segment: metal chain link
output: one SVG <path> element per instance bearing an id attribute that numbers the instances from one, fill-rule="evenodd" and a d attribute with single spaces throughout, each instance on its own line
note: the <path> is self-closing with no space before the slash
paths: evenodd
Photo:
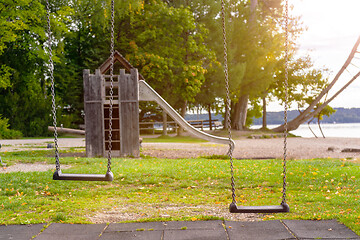
<path id="1" fill-rule="evenodd" d="M 225 106 L 226 116 L 227 122 L 225 123 L 228 131 L 229 144 L 229 148 L 228 155 L 230 159 L 231 180 L 232 202 L 232 203 L 236 204 L 235 184 L 234 173 L 233 159 L 232 154 L 233 154 L 234 146 L 231 140 L 232 138 L 231 129 L 230 108 L 230 97 L 228 67 L 227 45 L 226 32 L 225 10 L 225 4 L 224 0 L 222 0 L 221 3 L 221 8 L 222 26 L 223 36 L 224 58 L 224 72 L 225 76 L 226 98 L 226 102 Z"/>
<path id="2" fill-rule="evenodd" d="M 284 113 L 284 145 L 283 166 L 283 188 L 282 203 L 286 203 L 286 190 L 287 186 L 286 179 L 286 172 L 287 150 L 287 146 L 288 126 L 287 112 L 288 110 L 288 57 L 289 59 L 288 53 L 289 49 L 288 42 L 288 17 L 289 19 L 288 12 L 288 0 L 286 0 L 285 3 L 285 80 L 284 85 L 285 83 L 285 88 Z"/>
<path id="3" fill-rule="evenodd" d="M 113 82 L 114 70 L 114 10 L 114 0 L 112 0 L 111 3 L 111 36 L 110 53 L 111 53 L 110 57 L 111 61 L 110 68 L 110 92 L 109 121 L 109 125 L 108 146 L 108 155 L 107 172 L 111 172 L 111 161 L 112 155 L 111 157 L 112 151 L 112 128 L 113 108 L 113 88 L 114 80 Z"/>
<path id="4" fill-rule="evenodd" d="M 47 20 L 47 27 L 48 41 L 49 61 L 49 66 L 51 85 L 52 105 L 52 114 L 54 130 L 54 137 L 56 168 L 57 171 L 60 171 L 59 151 L 58 150 L 58 136 L 57 127 L 56 110 L 55 93 L 54 74 L 53 76 L 54 66 L 52 52 L 52 36 L 51 32 L 50 13 L 51 13 L 49 0 L 46 0 Z"/>

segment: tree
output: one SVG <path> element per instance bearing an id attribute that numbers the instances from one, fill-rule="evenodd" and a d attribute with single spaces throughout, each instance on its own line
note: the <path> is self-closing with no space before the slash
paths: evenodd
<path id="1" fill-rule="evenodd" d="M 229 17 L 230 24 L 229 57 L 230 78 L 236 79 L 236 85 L 231 87 L 233 89 L 232 94 L 232 112 L 231 117 L 233 129 L 240 130 L 244 129 L 246 124 L 247 112 L 247 107 L 250 99 L 258 98 L 268 87 L 273 80 L 273 73 L 278 59 L 282 53 L 282 42 L 283 36 L 279 30 L 280 27 L 266 11 L 259 11 L 259 5 L 256 0 L 251 1 L 239 1 L 235 1 L 230 7 L 231 14 Z M 280 12 L 282 9 L 272 11 Z"/>
<path id="2" fill-rule="evenodd" d="M 55 72 L 56 92 L 60 99 L 59 104 L 63 114 L 60 120 L 64 125 L 69 127 L 76 126 L 83 123 L 83 69 L 97 69 L 103 61 L 109 57 L 110 53 L 110 30 L 111 24 L 110 1 L 106 0 L 76 0 L 72 1 L 66 0 L 67 4 L 72 10 L 68 17 L 70 19 L 67 25 L 69 31 L 63 34 L 64 55 L 59 55 L 60 59 L 55 66 Z M 139 11 L 142 7 L 143 1 L 137 0 L 115 0 L 115 25 L 118 26 L 120 19 L 129 18 L 133 11 Z M 127 53 L 126 47 L 121 45 L 117 45 L 116 49 L 123 53 Z M 119 29 L 116 33 L 115 37 L 115 41 L 121 37 L 123 29 Z"/>
<path id="3" fill-rule="evenodd" d="M 161 95 L 174 107 L 181 110 L 181 115 L 185 115 L 188 104 L 195 101 L 195 97 L 199 91 L 205 79 L 204 75 L 209 70 L 205 68 L 214 59 L 214 55 L 203 42 L 208 31 L 200 24 L 196 23 L 193 15 L 187 8 L 181 7 L 175 8 L 160 1 L 149 1 L 144 4 L 142 11 L 133 13 L 129 16 L 119 20 L 119 31 L 120 35 L 117 42 L 117 46 L 126 46 L 126 57 L 134 66 L 138 68 L 147 81 Z M 120 29 L 127 29 L 127 31 L 120 31 Z"/>
<path id="4" fill-rule="evenodd" d="M 193 13 L 197 24 L 206 27 L 208 33 L 203 43 L 210 49 L 213 51 L 213 60 L 205 66 L 207 71 L 205 75 L 205 80 L 201 87 L 200 92 L 196 95 L 195 102 L 191 107 L 199 107 L 207 111 L 208 111 L 209 119 L 211 119 L 211 112 L 222 113 L 226 91 L 224 87 L 224 79 L 223 68 L 221 63 L 223 59 L 222 23 L 220 18 L 218 17 L 221 9 L 221 2 L 216 0 L 215 1 L 193 0 L 195 1 L 179 0 L 177 1 L 173 1 L 170 3 L 177 7 L 182 6 L 188 7 Z"/>
<path id="5" fill-rule="evenodd" d="M 0 103 L 0 111 L 5 118 L 9 119 L 9 124 L 12 129 L 20 130 L 26 136 L 37 136 L 46 134 L 48 125 L 51 121 L 49 116 L 51 104 L 47 95 L 46 66 L 47 56 L 43 48 L 46 37 L 44 29 L 46 25 L 46 11 L 40 1 L 34 1 L 21 0 L 17 1 L 3 1 L 0 4 L 0 23 L 2 30 L 0 40 L 0 58 L 1 74 Z M 66 7 L 62 8 L 58 4 L 51 7 L 59 9 L 56 18 L 51 18 L 52 24 L 57 25 L 56 29 L 60 31 L 64 30 L 63 20 L 63 15 L 66 11 Z M 54 44 L 54 55 L 62 46 Z M 59 35 L 55 35 L 57 40 Z"/>
<path id="6" fill-rule="evenodd" d="M 348 86 L 356 79 L 360 76 L 360 72 L 354 75 L 350 81 L 342 88 L 338 91 L 330 98 L 316 108 L 315 107 L 319 104 L 321 100 L 329 91 L 334 85 L 350 63 L 354 57 L 355 53 L 356 53 L 360 43 L 360 37 L 359 37 L 352 50 L 348 58 L 340 70 L 331 82 L 324 88 L 322 90 L 310 103 L 309 101 L 307 108 L 298 116 L 294 119 L 288 123 L 288 129 L 289 131 L 297 129 L 300 124 L 305 122 L 309 119 L 317 115 L 336 97 Z M 284 124 L 272 130 L 280 132 L 284 130 Z"/>
<path id="7" fill-rule="evenodd" d="M 328 69 L 315 69 L 313 63 L 309 56 L 300 57 L 295 59 L 293 54 L 289 54 L 288 71 L 288 97 L 287 101 L 289 106 L 296 105 L 299 110 L 308 104 L 327 86 L 327 78 L 324 77 L 324 73 L 326 73 Z M 285 73 L 284 71 L 285 59 L 281 59 L 278 63 L 275 73 L 275 82 L 272 83 L 266 91 L 266 97 L 264 94 L 264 98 L 267 97 L 271 99 L 275 99 L 284 105 L 285 99 Z M 263 116 L 267 114 L 263 111 Z M 267 123 L 263 121 L 263 126 Z"/>

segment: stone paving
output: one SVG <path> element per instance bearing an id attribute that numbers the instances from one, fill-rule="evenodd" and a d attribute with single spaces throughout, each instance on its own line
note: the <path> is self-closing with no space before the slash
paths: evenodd
<path id="1" fill-rule="evenodd" d="M 94 224 L 65 224 L 57 223 L 45 224 L 0 226 L 0 240 L 27 240 L 31 239 L 42 240 L 113 240 L 117 239 L 126 240 L 278 240 L 282 239 L 291 240 L 302 240 L 321 239 L 330 240 L 355 239 L 360 240 L 359 236 L 345 226 L 334 220 L 311 221 L 305 220 L 279 220 L 247 222 L 212 220 L 214 221 L 202 221 L 186 222 L 182 221 L 164 222 L 126 223 Z"/>

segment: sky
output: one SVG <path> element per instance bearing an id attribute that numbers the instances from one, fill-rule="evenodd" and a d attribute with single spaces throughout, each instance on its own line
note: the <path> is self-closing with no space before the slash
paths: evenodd
<path id="1" fill-rule="evenodd" d="M 289 0 L 289 5 L 293 7 L 289 10 L 289 14 L 295 16 L 302 16 L 301 20 L 307 28 L 298 40 L 299 48 L 299 55 L 309 54 L 314 62 L 316 67 L 327 67 L 330 71 L 329 80 L 332 80 L 345 62 L 360 34 L 360 0 Z M 360 108 L 360 78 L 359 78 L 329 104 L 333 107 L 341 107 L 350 108 L 355 107 Z M 330 93 L 329 97 L 344 85 L 348 81 L 360 70 L 360 53 L 356 54 L 359 59 L 354 59 L 353 63 L 359 67 L 359 69 L 351 65 L 349 72 L 345 71 Z M 282 107 L 276 104 L 269 104 L 269 111 L 280 111 Z"/>

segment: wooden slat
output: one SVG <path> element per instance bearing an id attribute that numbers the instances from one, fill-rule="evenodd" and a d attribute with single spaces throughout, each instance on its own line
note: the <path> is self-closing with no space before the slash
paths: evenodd
<path id="1" fill-rule="evenodd" d="M 103 108 L 103 103 L 102 101 L 103 97 L 101 83 L 101 78 L 100 71 L 96 69 L 95 75 L 90 75 L 90 70 L 84 70 L 83 74 L 84 84 L 84 100 L 85 104 L 84 108 L 85 114 L 85 123 L 87 130 L 85 134 L 86 142 L 86 149 L 87 157 L 103 156 L 103 144 L 104 146 L 103 137 L 104 139 L 103 122 L 104 115 Z"/>
<path id="2" fill-rule="evenodd" d="M 138 99 L 138 91 L 137 87 L 138 83 L 138 75 L 136 70 L 131 70 L 131 74 L 126 74 L 123 69 L 120 73 L 120 78 L 119 82 L 120 84 L 119 90 L 120 96 L 119 95 L 120 107 L 120 115 L 121 155 L 123 156 L 127 156 L 129 155 L 137 157 L 139 156 L 139 132 Z"/>

